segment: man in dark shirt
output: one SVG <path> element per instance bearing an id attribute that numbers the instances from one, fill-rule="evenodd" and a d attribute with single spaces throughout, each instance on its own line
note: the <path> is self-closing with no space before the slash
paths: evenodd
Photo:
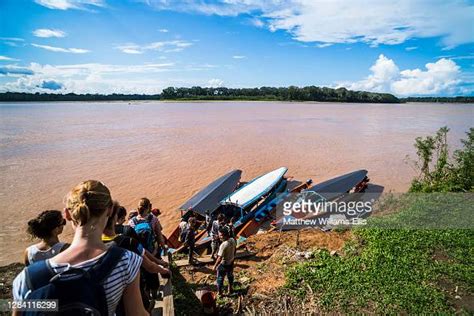
<path id="1" fill-rule="evenodd" d="M 189 219 L 187 231 L 185 239 L 185 243 L 188 248 L 189 254 L 188 253 L 189 263 L 191 265 L 195 263 L 194 260 L 193 256 L 195 247 L 195 239 L 197 226 L 197 222 L 195 218 L 193 216 Z"/>

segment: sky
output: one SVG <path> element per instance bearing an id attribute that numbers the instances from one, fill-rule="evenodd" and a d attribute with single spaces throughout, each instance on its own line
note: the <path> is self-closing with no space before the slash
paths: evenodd
<path id="1" fill-rule="evenodd" d="M 186 87 L 197 86 L 216 87 L 305 86 L 312 85 L 391 93 L 398 96 L 431 96 L 474 95 L 474 1 L 452 0 L 282 0 L 266 1 L 244 0 L 39 0 L 0 0 L 0 91 L 60 93 L 125 93 L 154 94 L 169 86 Z"/>

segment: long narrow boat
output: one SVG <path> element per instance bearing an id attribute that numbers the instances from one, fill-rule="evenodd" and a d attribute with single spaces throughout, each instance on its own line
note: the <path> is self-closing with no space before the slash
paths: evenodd
<path id="1" fill-rule="evenodd" d="M 358 170 L 353 172 L 345 174 L 317 184 L 308 189 L 304 190 L 297 198 L 303 200 L 314 203 L 325 201 L 327 202 L 334 201 L 343 197 L 352 190 L 357 191 L 361 191 L 367 184 L 369 180 L 367 177 L 367 170 Z M 314 218 L 315 214 L 308 214 L 300 212 L 292 215 L 282 216 L 275 221 L 275 225 L 282 230 L 295 229 L 302 228 L 297 225 L 285 225 L 285 221 L 290 221 L 295 219 L 308 218 Z"/>
<path id="2" fill-rule="evenodd" d="M 252 214 L 253 208 L 266 203 L 271 197 L 272 193 L 278 190 L 285 191 L 286 183 L 286 179 L 283 178 L 287 171 L 287 167 L 282 167 L 277 169 L 256 178 L 229 195 L 220 202 L 221 206 L 214 212 L 224 214 L 228 219 L 233 218 L 238 218 L 238 223 L 243 224 L 242 220 L 249 214 Z M 211 238 L 207 236 L 202 238 L 196 242 L 196 249 L 204 249 L 209 245 Z M 246 218 L 250 219 L 251 217 Z"/>
<path id="3" fill-rule="evenodd" d="M 181 206 L 178 209 L 183 217 L 186 219 L 193 214 L 199 218 L 204 218 L 207 210 L 211 212 L 215 211 L 220 206 L 220 202 L 237 188 L 241 177 L 242 171 L 237 169 L 230 172 L 220 177 L 208 185 L 197 193 Z M 178 248 L 183 244 L 178 240 L 180 232 L 178 225 L 167 239 L 167 243 L 170 248 Z"/>
<path id="4" fill-rule="evenodd" d="M 281 167 L 254 179 L 236 191 L 232 193 L 220 202 L 224 206 L 229 206 L 240 209 L 243 213 L 249 210 L 264 196 L 276 187 L 278 183 L 282 180 L 288 169 L 285 167 Z M 244 217 L 244 214 L 240 215 Z"/>
<path id="5" fill-rule="evenodd" d="M 238 245 L 244 242 L 249 237 L 257 233 L 260 228 L 264 225 L 264 222 L 269 221 L 274 214 L 278 205 L 282 204 L 284 202 L 293 194 L 298 193 L 308 188 L 312 184 L 312 180 L 308 179 L 307 181 L 301 184 L 286 192 L 278 194 L 270 201 L 256 211 L 252 219 L 249 221 L 239 229 L 238 229 L 236 234 L 236 238 Z"/>
<path id="6" fill-rule="evenodd" d="M 315 185 L 307 190 L 308 191 L 316 192 L 320 195 L 327 200 L 333 200 L 343 195 L 348 192 L 355 187 L 367 177 L 368 171 L 362 169 L 342 175 L 320 183 Z"/>

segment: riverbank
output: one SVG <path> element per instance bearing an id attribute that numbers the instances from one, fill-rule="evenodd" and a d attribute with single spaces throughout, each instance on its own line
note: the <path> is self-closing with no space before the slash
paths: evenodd
<path id="1" fill-rule="evenodd" d="M 237 260 L 235 265 L 236 293 L 218 299 L 218 305 L 221 311 L 232 313 L 263 314 L 284 313 L 367 313 L 371 314 L 390 313 L 400 314 L 425 313 L 443 313 L 453 314 L 474 313 L 474 278 L 473 271 L 474 229 L 457 229 L 393 228 L 397 225 L 411 225 L 422 218 L 431 218 L 433 200 L 442 201 L 438 195 L 434 194 L 423 197 L 406 195 L 387 199 L 374 217 L 370 218 L 367 227 L 350 230 L 338 230 L 327 232 L 311 229 L 297 231 L 264 233 L 250 237 L 246 248 L 256 254 L 251 257 Z M 189 293 L 175 302 L 176 311 L 181 314 L 189 314 L 188 300 L 196 300 L 194 292 L 201 289 L 215 290 L 215 277 L 208 266 L 182 268 L 178 271 L 182 277 L 180 286 L 182 293 Z M 465 207 L 461 214 L 455 214 L 455 219 L 471 213 L 469 206 L 473 199 L 468 196 L 457 196 L 447 204 L 456 203 Z M 453 215 L 444 211 L 444 218 L 439 218 L 440 222 L 452 220 Z"/>
<path id="2" fill-rule="evenodd" d="M 329 232 L 311 229 L 285 232 L 271 232 L 251 236 L 248 240 L 246 249 L 255 255 L 237 260 L 235 270 L 235 295 L 219 298 L 217 302 L 221 313 L 246 312 L 250 314 L 275 313 L 285 311 L 290 314 L 307 312 L 332 313 L 439 313 L 458 314 L 474 312 L 474 255 L 474 229 L 411 229 L 403 228 L 393 229 L 396 224 L 404 226 L 422 218 L 430 218 L 433 201 L 445 202 L 436 194 L 429 194 L 423 197 L 404 195 L 400 197 L 388 199 L 382 204 L 378 213 L 370 219 L 367 227 L 351 230 L 336 230 Z M 173 268 L 173 290 L 175 311 L 179 315 L 190 315 L 199 309 L 200 303 L 194 293 L 201 289 L 215 290 L 215 277 L 208 265 L 193 267 Z M 0 267 L 0 299 L 11 299 L 11 282 L 23 267 L 22 263 Z M 453 202 L 464 207 L 454 218 L 472 213 L 472 197 L 459 195 Z M 452 221 L 453 213 L 444 212 L 444 218 L 439 218 L 440 222 Z"/>

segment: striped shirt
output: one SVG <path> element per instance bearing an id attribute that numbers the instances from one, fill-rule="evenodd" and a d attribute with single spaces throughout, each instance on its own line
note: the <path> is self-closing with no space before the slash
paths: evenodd
<path id="1" fill-rule="evenodd" d="M 113 316 L 125 288 L 129 284 L 134 280 L 138 273 L 143 259 L 138 255 L 127 250 L 117 264 L 112 270 L 108 276 L 103 282 L 102 285 L 104 289 L 107 301 L 109 315 Z M 55 273 L 60 273 L 66 271 L 72 267 L 87 270 L 93 266 L 106 252 L 96 257 L 80 263 L 73 265 L 61 263 L 55 263 L 52 259 L 48 259 L 50 265 Z M 23 270 L 15 279 L 13 283 L 13 296 L 14 300 L 18 300 L 27 299 L 30 291 L 25 279 L 25 270 Z"/>

